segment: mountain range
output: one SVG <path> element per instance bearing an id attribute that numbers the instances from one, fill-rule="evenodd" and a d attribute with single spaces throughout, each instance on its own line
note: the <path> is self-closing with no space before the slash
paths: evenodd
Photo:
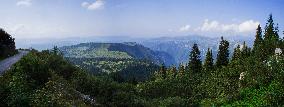
<path id="1" fill-rule="evenodd" d="M 208 37 L 200 36 L 184 36 L 182 37 L 164 37 L 147 40 L 138 43 L 144 44 L 143 45 L 147 47 L 148 47 L 153 50 L 165 52 L 169 53 L 170 55 L 174 57 L 175 61 L 174 65 L 175 64 L 176 65 L 180 63 L 187 63 L 189 58 L 189 52 L 191 51 L 191 47 L 192 47 L 194 43 L 198 44 L 199 49 L 201 52 L 201 59 L 204 60 L 208 48 L 212 49 L 214 59 L 217 56 L 219 43 L 221 39 L 219 38 Z M 252 46 L 253 42 L 251 37 L 237 36 L 233 36 L 235 37 L 226 37 L 224 38 L 230 42 L 230 55 L 232 55 L 233 51 L 234 48 L 238 45 L 242 45 L 244 41 L 245 41 L 248 46 Z"/>
<path id="2" fill-rule="evenodd" d="M 143 46 L 134 42 L 126 42 L 124 43 L 81 43 L 77 45 L 68 46 L 64 46 L 60 48 L 65 57 L 82 58 L 102 58 L 121 59 L 144 59 L 149 60 L 157 64 L 161 64 L 165 63 L 167 65 L 171 65 L 169 64 L 175 63 L 173 58 L 172 56 L 165 52 L 159 51 L 154 51 L 149 48 Z"/>
<path id="3" fill-rule="evenodd" d="M 216 57 L 218 50 L 218 44 L 220 40 L 220 37 L 209 37 L 197 35 L 189 35 L 187 36 L 166 37 L 150 38 L 133 38 L 125 36 L 96 37 L 74 38 L 53 40 L 49 39 L 45 41 L 41 42 L 36 42 L 37 40 L 32 41 L 28 42 L 31 44 L 25 44 L 28 43 L 24 40 L 17 40 L 19 41 L 17 45 L 18 47 L 23 48 L 32 47 L 39 50 L 51 48 L 54 46 L 61 46 L 61 47 L 74 45 L 82 43 L 118 43 L 112 45 L 110 49 L 122 49 L 118 47 L 123 47 L 127 46 L 127 43 L 132 43 L 136 42 L 136 46 L 130 48 L 132 49 L 137 48 L 141 48 L 141 50 L 144 46 L 146 51 L 141 52 L 142 56 L 137 54 L 133 53 L 133 51 L 127 51 L 129 56 L 137 58 L 141 58 L 146 57 L 152 59 L 159 60 L 155 62 L 162 62 L 169 58 L 170 62 L 166 65 L 176 65 L 180 63 L 187 63 L 188 59 L 189 53 L 193 44 L 197 43 L 201 52 L 201 59 L 204 60 L 206 52 L 208 48 L 212 49 L 214 58 Z M 254 38 L 254 36 L 232 36 L 228 37 L 223 37 L 230 42 L 230 53 L 232 54 L 233 50 L 238 44 L 242 44 L 244 40 L 248 46 L 252 46 Z M 148 55 L 144 54 L 147 53 Z M 85 44 L 80 44 L 83 45 Z"/>

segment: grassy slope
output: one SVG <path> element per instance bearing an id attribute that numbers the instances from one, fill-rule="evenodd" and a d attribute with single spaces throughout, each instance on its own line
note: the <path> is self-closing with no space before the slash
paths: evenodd
<path id="1" fill-rule="evenodd" d="M 108 48 L 111 45 L 109 44 L 102 44 L 99 46 L 93 46 L 95 47 L 87 46 L 81 46 L 67 47 L 68 48 L 63 47 L 63 49 L 62 49 L 65 56 L 66 57 L 83 58 L 117 58 L 121 59 L 128 58 L 133 58 L 125 52 L 115 51 L 109 51 Z"/>

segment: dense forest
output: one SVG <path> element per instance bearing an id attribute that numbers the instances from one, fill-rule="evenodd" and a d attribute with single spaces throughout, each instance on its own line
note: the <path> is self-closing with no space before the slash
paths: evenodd
<path id="1" fill-rule="evenodd" d="M 12 38 L 12 36 L 2 29 L 0 27 L 0 60 L 7 57 L 14 55 L 16 52 L 17 54 L 14 38 Z"/>
<path id="2" fill-rule="evenodd" d="M 142 45 L 135 42 L 112 43 L 95 43 L 92 42 L 88 43 L 82 43 L 75 45 L 68 46 L 64 46 L 59 48 L 62 53 L 63 53 L 64 57 L 73 58 L 87 58 L 106 59 L 123 59 L 121 60 L 128 59 L 144 59 L 148 60 L 157 64 L 160 64 L 165 63 L 166 65 L 170 65 L 175 63 L 173 57 L 167 53 L 166 52 L 156 51 L 150 49 Z"/>
<path id="3" fill-rule="evenodd" d="M 273 20 L 272 14 L 270 15 L 264 29 L 259 25 L 256 30 L 255 38 L 253 47 L 247 46 L 245 42 L 234 49 L 232 58 L 229 57 L 229 47 L 230 43 L 222 37 L 221 38 L 216 59 L 213 59 L 212 50 L 208 48 L 205 61 L 201 61 L 198 44 L 194 44 L 189 55 L 189 62 L 186 64 L 181 64 L 177 67 L 173 66 L 169 67 L 163 65 L 153 74 L 151 78 L 143 82 L 135 82 L 131 81 L 119 82 L 109 75 L 94 76 L 83 69 L 75 66 L 68 62 L 60 53 L 57 48 L 40 52 L 33 50 L 16 64 L 0 78 L 0 106 L 72 106 L 102 106 L 125 107 L 175 107 L 198 106 L 284 106 L 284 57 L 282 51 L 284 48 L 284 39 L 279 38 L 279 32 L 278 27 Z"/>
<path id="4" fill-rule="evenodd" d="M 66 60 L 77 66 L 81 68 L 83 68 L 92 74 L 97 75 L 109 75 L 115 80 L 118 82 L 133 81 L 144 81 L 150 78 L 153 73 L 159 69 L 158 65 L 148 60 L 144 59 L 126 59 L 106 58 L 77 58 L 65 57 Z"/>
<path id="5" fill-rule="evenodd" d="M 59 47 L 59 51 L 62 53 L 64 58 L 76 66 L 83 68 L 89 72 L 95 75 L 103 75 L 108 74 L 112 77 L 118 82 L 133 81 L 144 81 L 148 79 L 154 72 L 158 70 L 160 63 L 167 62 L 172 63 L 173 58 L 165 52 L 154 51 L 144 46 L 134 42 L 114 43 L 96 43 L 90 42 L 92 43 L 82 43 L 75 45 Z"/>

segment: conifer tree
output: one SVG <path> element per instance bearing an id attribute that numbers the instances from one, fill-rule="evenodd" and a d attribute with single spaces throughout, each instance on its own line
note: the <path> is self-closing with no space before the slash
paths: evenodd
<path id="1" fill-rule="evenodd" d="M 168 76 L 172 78 L 175 78 L 177 73 L 177 70 L 175 66 L 171 67 L 167 72 L 168 72 Z"/>
<path id="2" fill-rule="evenodd" d="M 261 45 L 263 41 L 262 34 L 262 29 L 260 25 L 259 24 L 256 30 L 255 41 L 254 39 L 253 49 L 254 53 L 258 48 L 260 48 Z"/>
<path id="3" fill-rule="evenodd" d="M 284 50 L 284 37 L 281 39 L 281 46 L 280 47 L 283 52 Z M 283 30 L 283 34 L 284 36 L 284 31 Z"/>
<path id="4" fill-rule="evenodd" d="M 241 58 L 246 58 L 250 56 L 251 52 L 250 53 L 251 50 L 246 44 L 244 40 L 241 51 Z"/>
<path id="5" fill-rule="evenodd" d="M 273 37 L 277 35 L 274 35 L 275 31 L 274 32 L 275 27 L 274 29 L 274 23 L 272 14 L 270 14 L 266 24 L 265 29 L 264 40 L 266 40 L 271 39 L 276 37 Z"/>
<path id="6" fill-rule="evenodd" d="M 200 57 L 200 52 L 198 48 L 198 45 L 196 44 L 194 44 L 190 53 L 188 66 L 190 71 L 193 73 L 197 73 L 201 72 L 202 68 L 202 63 Z"/>
<path id="7" fill-rule="evenodd" d="M 239 43 L 236 48 L 234 50 L 232 58 L 232 61 L 237 60 L 241 58 L 241 51 Z"/>
<path id="8" fill-rule="evenodd" d="M 184 76 L 185 74 L 185 68 L 183 64 L 179 64 L 178 71 L 178 75 L 180 76 Z"/>
<path id="9" fill-rule="evenodd" d="M 167 69 L 165 65 L 166 64 L 162 64 L 159 71 L 159 75 L 161 75 L 163 79 L 165 79 L 167 75 Z"/>
<path id="10" fill-rule="evenodd" d="M 213 60 L 213 58 L 212 51 L 209 47 L 206 54 L 206 58 L 204 64 L 204 68 L 206 71 L 214 69 L 213 68 L 213 63 L 214 65 Z"/>
<path id="11" fill-rule="evenodd" d="M 223 37 L 221 37 L 221 39 L 218 52 L 217 57 L 216 65 L 218 68 L 222 66 L 226 66 L 229 62 L 229 57 L 228 59 L 229 55 L 229 43 L 228 41 L 223 39 Z"/>
<path id="12" fill-rule="evenodd" d="M 54 55 L 58 55 L 59 53 L 59 48 L 56 46 L 54 46 L 52 50 L 52 52 Z"/>
<path id="13" fill-rule="evenodd" d="M 274 50 L 278 47 L 279 43 L 278 27 L 274 27 L 274 23 L 273 19 L 272 14 L 270 14 L 266 24 L 264 36 L 263 53 L 266 58 L 268 56 L 274 54 Z"/>
<path id="14" fill-rule="evenodd" d="M 276 26 L 274 29 L 275 39 L 279 41 L 279 36 L 278 31 L 279 33 L 279 27 L 277 23 Z"/>
<path id="15" fill-rule="evenodd" d="M 265 53 L 265 49 L 264 49 L 265 47 L 263 46 L 265 46 L 263 38 L 262 29 L 260 25 L 258 25 L 258 28 L 256 30 L 255 40 L 254 41 L 252 53 L 254 56 L 262 61 L 264 60 L 266 56 L 264 56 L 268 53 Z"/>

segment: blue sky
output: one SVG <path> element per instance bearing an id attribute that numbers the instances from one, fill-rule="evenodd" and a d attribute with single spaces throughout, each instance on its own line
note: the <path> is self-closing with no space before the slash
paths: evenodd
<path id="1" fill-rule="evenodd" d="M 284 8 L 284 0 L 1 0 L 0 7 L 0 27 L 6 30 L 17 38 L 61 38 L 78 37 L 101 36 L 121 36 L 144 37 L 174 36 L 195 35 L 200 35 L 213 37 L 224 36 L 234 36 L 238 35 L 249 36 L 253 36 L 255 32 L 256 26 L 260 23 L 264 28 L 267 17 L 272 12 L 276 23 L 279 23 L 279 26 L 281 33 L 284 29 L 284 16 L 283 12 Z"/>

